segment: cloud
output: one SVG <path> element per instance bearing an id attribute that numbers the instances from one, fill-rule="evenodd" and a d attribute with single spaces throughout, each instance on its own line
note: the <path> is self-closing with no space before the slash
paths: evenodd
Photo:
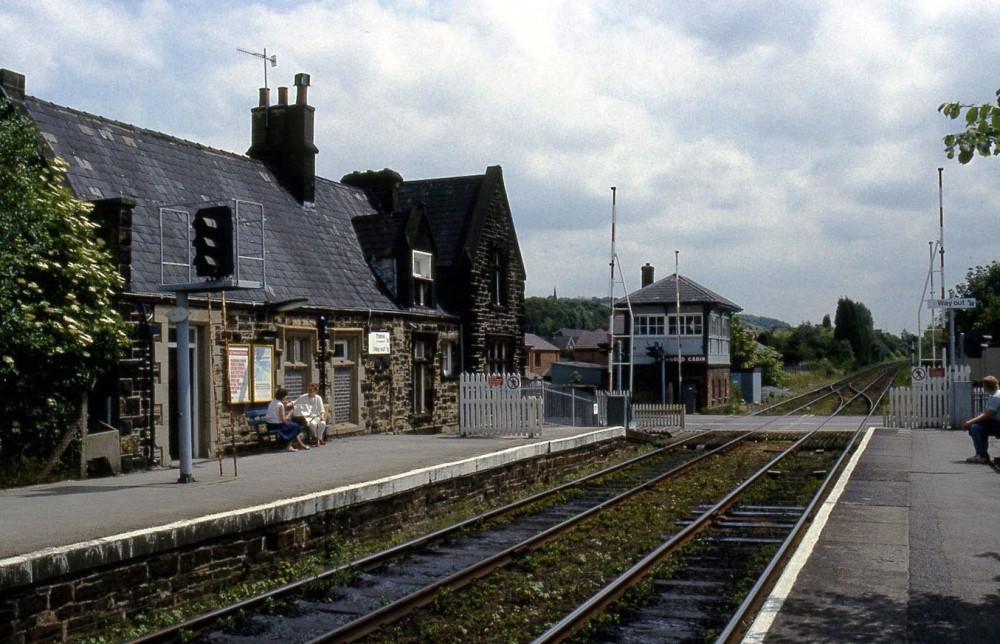
<path id="1" fill-rule="evenodd" d="M 502 164 L 533 294 L 601 295 L 607 291 L 611 185 L 618 186 L 619 249 L 630 287 L 638 284 L 638 266 L 647 261 L 671 273 L 674 249 L 681 250 L 681 271 L 756 313 L 797 321 L 821 319 L 843 294 L 866 303 L 880 326 L 912 329 L 926 268 L 926 241 L 937 236 L 937 167 L 944 165 L 949 276 L 997 256 L 989 230 L 998 200 L 997 168 L 986 159 L 961 167 L 943 157 L 940 136 L 959 127 L 934 111 L 944 100 L 993 101 L 1000 8 L 981 2 L 784 2 L 670 3 L 662 6 L 641 2 L 339 2 L 215 2 L 11 1 L 0 7 L 0 39 L 7 44 L 1 65 L 27 73 L 29 94 L 241 153 L 249 144 L 249 113 L 262 80 L 263 62 L 235 51 L 237 47 L 277 54 L 279 66 L 268 70 L 270 86 L 289 85 L 295 72 L 311 73 L 319 173 L 335 179 L 354 169 L 391 167 L 412 178 L 478 173 L 491 164 Z"/>

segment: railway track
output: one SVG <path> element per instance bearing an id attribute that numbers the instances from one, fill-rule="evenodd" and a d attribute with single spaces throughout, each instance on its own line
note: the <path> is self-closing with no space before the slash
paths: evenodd
<path id="1" fill-rule="evenodd" d="M 889 370 L 894 374 L 900 366 L 893 364 L 875 366 L 850 374 L 835 382 L 820 386 L 769 406 L 752 413 L 751 416 L 764 416 L 781 412 L 786 414 L 811 407 L 829 398 L 836 396 L 839 400 L 834 407 L 839 409 L 842 403 L 851 400 L 859 404 L 864 403 L 866 407 L 861 413 L 871 413 L 874 408 L 874 401 L 865 393 L 873 378 L 878 378 Z M 863 394 L 859 400 L 856 395 L 859 391 Z M 786 411 L 791 407 L 793 411 Z"/>
<path id="2" fill-rule="evenodd" d="M 420 634 L 419 613 L 445 608 L 443 598 L 456 597 L 482 580 L 515 568 L 574 531 L 643 497 L 647 498 L 699 471 L 702 479 L 728 461 L 743 468 L 729 485 L 744 493 L 756 480 L 775 481 L 775 463 L 794 454 L 835 454 L 836 450 L 806 445 L 820 428 L 797 440 L 761 433 L 777 415 L 740 434 L 705 432 L 605 470 L 536 495 L 402 545 L 188 621 L 137 640 L 142 642 L 190 640 L 195 634 L 200 641 L 221 642 L 258 641 L 354 641 L 362 638 L 400 640 L 400 628 Z M 722 491 L 690 502 L 667 530 L 684 543 L 707 529 L 704 517 L 717 523 L 711 530 L 773 530 L 793 524 L 790 507 L 774 499 L 739 505 Z M 702 556 L 685 560 L 686 571 L 693 574 L 706 568 L 704 563 L 720 556 L 706 549 L 714 537 L 701 537 Z M 841 410 L 879 382 L 875 377 L 839 406 Z M 778 536 L 769 533 L 757 546 L 774 550 Z M 718 536 L 717 543 L 751 547 L 731 536 Z M 565 611 L 560 606 L 552 609 L 547 623 L 555 623 Z M 813 403 L 804 399 L 787 416 Z M 767 508 L 780 508 L 781 517 L 771 517 Z M 559 641 L 564 636 L 556 634 L 546 641 Z M 849 386 L 847 382 L 824 396 Z M 815 473 L 802 480 L 815 482 Z M 741 559 L 761 559 L 758 554 Z M 800 514 L 805 506 L 794 506 Z M 712 613 L 707 605 L 701 612 Z"/>

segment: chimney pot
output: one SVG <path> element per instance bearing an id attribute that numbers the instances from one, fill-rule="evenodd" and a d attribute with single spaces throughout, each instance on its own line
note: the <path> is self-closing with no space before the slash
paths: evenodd
<path id="1" fill-rule="evenodd" d="M 288 87 L 282 86 L 278 86 L 278 105 L 288 105 Z"/>
<path id="2" fill-rule="evenodd" d="M 296 104 L 299 105 L 307 105 L 308 101 L 307 94 L 310 83 L 310 75 L 305 73 L 299 73 L 295 75 L 294 83 L 297 89 Z"/>
<path id="3" fill-rule="evenodd" d="M 259 107 L 269 107 L 269 88 L 259 88 Z"/>
<path id="4" fill-rule="evenodd" d="M 641 267 L 641 287 L 644 288 L 654 282 L 654 268 L 651 264 L 647 262 L 644 266 Z"/>

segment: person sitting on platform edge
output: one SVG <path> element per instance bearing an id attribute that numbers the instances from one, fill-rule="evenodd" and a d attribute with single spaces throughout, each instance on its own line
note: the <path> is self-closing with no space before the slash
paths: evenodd
<path id="1" fill-rule="evenodd" d="M 1000 397 L 1000 382 L 993 376 L 986 376 L 982 382 L 985 392 L 989 395 L 985 408 L 981 414 L 968 420 L 963 424 L 963 428 L 967 430 L 972 439 L 975 450 L 975 455 L 966 459 L 966 462 L 988 464 L 990 460 L 988 452 L 988 440 L 989 436 L 1000 438 Z"/>
<path id="2" fill-rule="evenodd" d="M 269 403 L 265 417 L 265 421 L 269 430 L 275 430 L 287 444 L 287 451 L 299 451 L 291 444 L 294 439 L 301 448 L 308 450 L 308 446 L 303 443 L 301 435 L 302 428 L 300 424 L 293 422 L 287 417 L 284 400 L 288 394 L 284 388 L 278 388 L 275 392 L 273 400 Z"/>
<path id="3" fill-rule="evenodd" d="M 326 432 L 325 411 L 323 400 L 318 394 L 318 385 L 311 382 L 308 386 L 308 393 L 300 396 L 294 401 L 292 415 L 293 420 L 305 425 L 308 429 L 316 446 L 324 445 Z"/>

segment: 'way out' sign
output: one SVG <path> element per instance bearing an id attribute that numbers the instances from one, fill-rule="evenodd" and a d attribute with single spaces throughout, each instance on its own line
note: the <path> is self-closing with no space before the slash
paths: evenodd
<path id="1" fill-rule="evenodd" d="M 928 299 L 927 303 L 930 308 L 957 309 L 971 309 L 976 307 L 976 298 L 953 298 L 951 299 Z"/>

